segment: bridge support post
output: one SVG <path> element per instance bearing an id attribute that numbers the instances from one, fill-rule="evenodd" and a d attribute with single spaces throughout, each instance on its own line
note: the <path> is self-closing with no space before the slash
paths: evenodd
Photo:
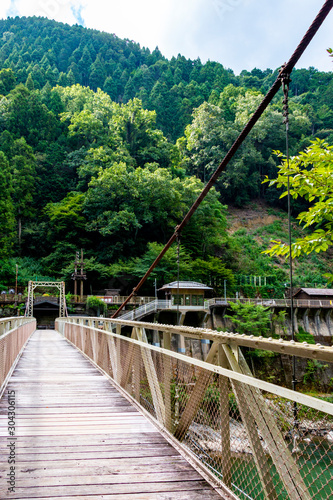
<path id="1" fill-rule="evenodd" d="M 172 361 L 170 356 L 164 356 L 164 393 L 165 415 L 165 424 L 166 428 L 170 433 L 172 430 L 172 423 L 171 400 L 171 391 L 172 369 Z M 171 333 L 167 332 L 163 332 L 163 345 L 164 349 L 171 350 Z"/>
<path id="2" fill-rule="evenodd" d="M 223 456 L 222 467 L 222 471 L 223 481 L 228 488 L 232 487 L 231 480 L 232 479 L 231 472 L 231 467 L 232 463 L 231 459 L 230 436 L 229 411 L 229 400 L 228 396 L 229 390 L 229 385 L 227 377 L 220 375 L 219 378 L 220 404 L 221 445 L 221 455 Z M 224 368 L 229 368 L 228 361 L 222 345 L 219 345 L 218 356 L 218 364 Z"/>
<path id="3" fill-rule="evenodd" d="M 177 349 L 179 353 L 184 354 L 186 353 L 185 341 L 185 337 L 182 335 L 178 335 L 177 344 Z M 184 312 L 182 312 L 179 320 L 178 325 L 181 326 L 184 324 L 186 313 Z"/>
<path id="4" fill-rule="evenodd" d="M 133 391 L 133 396 L 139 404 L 140 402 L 140 387 L 141 373 L 141 369 L 140 354 L 138 346 L 134 346 L 133 359 L 132 379 Z"/>

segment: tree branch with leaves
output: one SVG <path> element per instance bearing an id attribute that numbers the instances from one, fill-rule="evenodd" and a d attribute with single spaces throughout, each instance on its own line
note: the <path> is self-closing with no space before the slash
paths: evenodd
<path id="1" fill-rule="evenodd" d="M 305 211 L 300 213 L 297 217 L 304 228 L 310 229 L 310 233 L 292 243 L 291 249 L 293 258 L 312 253 L 326 252 L 333 243 L 333 147 L 323 140 L 315 139 L 306 150 L 291 158 L 288 163 L 284 155 L 279 152 L 275 152 L 283 161 L 279 168 L 277 179 L 269 180 L 268 178 L 264 181 L 279 188 L 286 188 L 281 197 L 288 196 L 288 179 L 290 188 L 290 195 L 295 199 L 301 197 L 309 203 L 309 208 Z M 273 245 L 264 252 L 270 255 L 280 255 L 285 256 L 289 255 L 290 249 L 289 245 L 280 241 L 272 241 Z M 332 281 L 333 275 L 324 275 Z"/>

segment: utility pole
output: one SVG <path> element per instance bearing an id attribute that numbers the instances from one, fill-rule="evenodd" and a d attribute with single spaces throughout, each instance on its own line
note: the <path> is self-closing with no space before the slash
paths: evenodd
<path id="1" fill-rule="evenodd" d="M 81 255 L 80 272 L 81 270 L 80 277 L 81 277 L 80 284 L 80 301 L 82 304 L 83 300 L 83 280 L 86 279 L 86 275 L 85 275 L 83 270 L 84 268 L 83 253 L 83 249 L 81 249 Z"/>
<path id="2" fill-rule="evenodd" d="M 18 297 L 17 293 L 18 289 L 17 290 L 18 284 L 18 266 L 16 263 L 16 273 L 15 290 L 15 301 L 14 305 L 17 306 L 17 301 Z"/>
<path id="3" fill-rule="evenodd" d="M 74 299 L 76 303 L 77 301 L 77 277 L 78 273 L 77 273 L 78 255 L 79 255 L 77 251 L 76 253 L 76 256 L 74 264 L 74 274 L 72 275 L 72 279 L 74 279 Z"/>
<path id="4" fill-rule="evenodd" d="M 81 259 L 79 262 L 80 254 L 77 250 L 76 255 L 76 256 L 74 264 L 74 273 L 72 274 L 72 278 L 74 281 L 74 290 L 75 302 L 78 302 L 78 297 L 77 282 L 80 281 L 80 301 L 82 304 L 83 300 L 83 281 L 87 279 L 86 275 L 84 272 L 84 270 L 83 249 L 81 249 Z M 79 272 L 78 270 L 78 265 L 80 268 Z"/>

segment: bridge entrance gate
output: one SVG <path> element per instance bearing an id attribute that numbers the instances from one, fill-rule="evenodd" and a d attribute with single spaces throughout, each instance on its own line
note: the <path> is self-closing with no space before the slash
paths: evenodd
<path id="1" fill-rule="evenodd" d="M 26 309 L 25 314 L 26 317 L 33 317 L 34 292 L 37 287 L 56 287 L 59 291 L 59 317 L 62 318 L 67 316 L 67 312 L 65 294 L 65 284 L 63 281 L 59 282 L 37 281 L 29 281 L 28 288 L 28 297 Z"/>

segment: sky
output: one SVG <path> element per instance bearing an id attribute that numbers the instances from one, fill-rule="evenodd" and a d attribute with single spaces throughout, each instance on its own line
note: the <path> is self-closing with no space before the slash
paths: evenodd
<path id="1" fill-rule="evenodd" d="M 78 24 L 91 28 L 115 34 L 119 37 L 130 39 L 151 50 L 158 46 L 163 55 L 169 59 L 180 54 L 191 59 L 200 58 L 203 63 L 208 60 L 217 61 L 238 74 L 244 69 L 275 69 L 288 60 L 323 4 L 324 0 L 124 0 L 1 0 L 0 11 L 0 18 L 11 16 L 41 16 L 71 24 Z M 333 71 L 333 59 L 328 56 L 326 49 L 333 46 L 333 9 L 297 65 L 298 69 L 312 66 L 322 71 Z"/>

